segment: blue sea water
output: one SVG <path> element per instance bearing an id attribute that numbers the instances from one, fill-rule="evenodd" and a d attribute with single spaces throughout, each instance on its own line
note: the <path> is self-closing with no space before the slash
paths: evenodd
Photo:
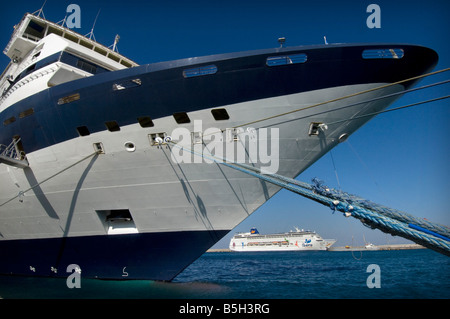
<path id="1" fill-rule="evenodd" d="M 53 299 L 92 298 L 110 299 L 125 298 L 152 299 L 156 298 L 183 299 L 336 299 L 450 299 L 450 258 L 426 249 L 413 250 L 349 252 L 285 252 L 239 253 L 226 252 L 206 253 L 187 268 L 171 282 L 159 282 L 143 280 L 131 281 L 107 281 L 81 278 L 81 288 L 68 289 L 65 278 L 38 278 L 7 276 L 0 276 L 0 296 L 5 299 L 49 298 Z M 367 284 L 368 277 L 378 275 L 379 288 L 369 288 Z M 369 265 L 378 265 L 379 272 L 368 271 Z"/>

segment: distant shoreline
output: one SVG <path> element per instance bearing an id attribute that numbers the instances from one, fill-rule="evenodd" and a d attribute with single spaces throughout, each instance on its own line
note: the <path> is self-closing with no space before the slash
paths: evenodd
<path id="1" fill-rule="evenodd" d="M 382 250 L 398 250 L 419 249 L 425 249 L 427 248 L 417 244 L 395 244 L 391 245 L 375 245 L 373 249 L 369 248 L 365 248 L 365 246 L 358 246 L 350 247 L 352 246 L 338 247 L 331 247 L 327 250 L 330 251 L 361 251 Z"/>
<path id="2" fill-rule="evenodd" d="M 331 248 L 327 250 L 331 252 L 336 251 L 361 251 L 384 250 L 396 250 L 419 249 L 425 249 L 427 248 L 417 244 L 397 244 L 393 245 L 376 245 L 374 249 L 368 249 L 364 247 L 366 246 L 358 246 L 350 247 L 352 246 L 340 247 L 331 247 Z M 222 248 L 224 249 L 210 249 L 206 251 L 207 253 L 216 252 L 231 252 L 233 251 L 227 248 Z"/>

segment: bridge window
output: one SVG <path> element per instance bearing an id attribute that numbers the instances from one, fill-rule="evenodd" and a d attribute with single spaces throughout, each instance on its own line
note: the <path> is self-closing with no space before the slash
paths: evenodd
<path id="1" fill-rule="evenodd" d="M 81 69 L 85 71 L 90 73 L 95 74 L 97 70 L 97 67 L 91 63 L 84 61 L 80 59 L 80 60 L 77 61 L 76 66 Z"/>
<path id="2" fill-rule="evenodd" d="M 23 36 L 26 38 L 30 38 L 29 36 L 36 41 L 43 38 L 44 37 L 45 29 L 45 23 L 43 26 L 42 23 L 43 22 L 31 20 L 30 21 L 24 32 Z"/>
<path id="3" fill-rule="evenodd" d="M 73 66 L 90 73 L 93 74 L 97 74 L 105 72 L 108 72 L 109 70 L 102 67 L 94 63 L 78 57 L 72 54 L 65 52 L 63 52 L 60 57 L 60 61 L 69 65 Z"/>

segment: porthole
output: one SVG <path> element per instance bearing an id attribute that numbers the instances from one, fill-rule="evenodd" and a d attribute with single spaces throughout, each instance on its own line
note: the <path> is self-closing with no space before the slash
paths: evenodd
<path id="1" fill-rule="evenodd" d="M 344 133 L 340 135 L 339 138 L 339 143 L 340 143 L 344 142 L 348 139 L 349 135 L 348 133 Z"/>
<path id="2" fill-rule="evenodd" d="M 125 143 L 124 146 L 126 150 L 126 151 L 130 152 L 134 152 L 136 149 L 136 147 L 134 143 L 129 141 Z"/>

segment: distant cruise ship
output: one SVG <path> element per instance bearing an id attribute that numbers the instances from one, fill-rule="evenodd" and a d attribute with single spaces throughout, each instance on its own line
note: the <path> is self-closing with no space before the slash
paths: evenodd
<path id="1" fill-rule="evenodd" d="M 279 191 L 279 187 L 231 168 L 196 157 L 190 162 L 192 154 L 173 160 L 181 142 L 189 148 L 204 150 L 204 145 L 215 143 L 215 156 L 242 149 L 243 161 L 263 170 L 272 161 L 278 174 L 294 178 L 371 119 L 374 113 L 384 109 L 399 97 L 390 94 L 402 92 L 416 83 L 410 79 L 428 72 L 436 65 L 439 56 L 432 50 L 421 46 L 401 44 L 332 44 L 276 48 L 189 58 L 172 61 L 140 65 L 115 51 L 65 27 L 32 14 L 25 14 L 16 27 L 3 52 L 11 59 L 0 79 L 0 274 L 67 277 L 68 265 L 77 264 L 84 278 L 171 280 Z M 264 248 L 293 249 L 324 249 L 330 244 L 311 232 L 294 232 L 273 238 L 254 236 L 235 237 L 235 248 L 258 249 Z M 277 158 L 270 157 L 268 151 L 277 142 Z M 257 145 L 259 158 L 250 157 L 257 153 L 245 144 Z M 189 132 L 181 138 L 174 133 L 180 130 Z M 144 41 L 137 33 L 135 41 Z"/>
<path id="2" fill-rule="evenodd" d="M 237 233 L 230 241 L 229 249 L 239 252 L 250 251 L 291 251 L 314 250 L 326 250 L 334 244 L 337 241 L 333 239 L 324 239 L 318 234 L 312 231 L 296 229 L 297 230 L 284 233 L 261 235 L 256 228 L 252 228 L 250 232 L 246 233 Z"/>

